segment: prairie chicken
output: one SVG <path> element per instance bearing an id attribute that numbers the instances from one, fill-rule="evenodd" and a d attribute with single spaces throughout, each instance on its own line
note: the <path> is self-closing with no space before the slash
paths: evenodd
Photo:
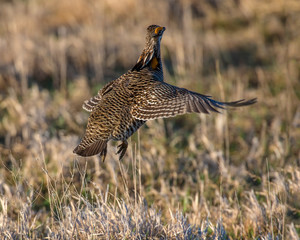
<path id="1" fill-rule="evenodd" d="M 165 28 L 157 25 L 152 25 L 147 28 L 145 48 L 133 68 L 123 75 L 107 84 L 99 91 L 97 95 L 84 102 L 83 108 L 91 113 L 89 117 L 86 131 L 84 136 L 80 143 L 73 152 L 81 156 L 90 156 L 100 154 L 104 162 L 107 152 L 107 142 L 110 140 L 119 140 L 123 142 L 117 147 L 120 161 L 126 152 L 128 144 L 127 139 L 140 127 L 148 120 L 171 117 L 182 114 L 195 112 L 207 114 L 211 112 L 219 112 L 218 109 L 223 109 L 224 106 L 237 107 L 249 105 L 255 103 L 257 99 L 252 99 L 247 101 L 242 100 L 231 102 L 221 102 L 214 100 L 209 96 L 190 91 L 186 89 L 177 87 L 164 82 L 162 62 L 161 61 L 160 44 Z"/>

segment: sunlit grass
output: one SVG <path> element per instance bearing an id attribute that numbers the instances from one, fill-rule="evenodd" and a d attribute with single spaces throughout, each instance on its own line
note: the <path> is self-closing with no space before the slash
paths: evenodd
<path id="1" fill-rule="evenodd" d="M 269 239 L 273 238 L 298 239 L 300 230 L 300 154 L 300 118 L 299 99 L 300 87 L 299 4 L 297 0 L 273 1 L 246 0 L 242 1 L 177 1 L 107 1 L 43 1 L 32 0 L 1 3 L 0 12 L 0 142 L 0 239 L 7 239 L 231 239 Z M 81 158 L 71 153 L 84 132 L 88 116 L 81 108 L 83 102 L 98 91 L 105 83 L 118 77 L 132 67 L 143 47 L 146 26 L 155 23 L 167 27 L 162 42 L 165 80 L 169 83 L 210 95 L 219 100 L 233 100 L 257 97 L 258 101 L 255 105 L 239 109 L 229 109 L 227 113 L 206 115 L 192 114 L 164 120 L 150 121 L 131 138 L 127 155 L 120 163 L 115 155 L 117 143 L 110 143 L 106 162 L 102 163 L 98 157 Z"/>

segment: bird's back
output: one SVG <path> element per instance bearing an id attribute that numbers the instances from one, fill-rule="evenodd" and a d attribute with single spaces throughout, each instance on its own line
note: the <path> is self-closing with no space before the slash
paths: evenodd
<path id="1" fill-rule="evenodd" d="M 163 81 L 163 75 L 146 68 L 138 72 L 136 71 L 129 71 L 117 79 L 110 83 L 108 87 L 104 87 L 103 92 L 100 91 L 97 96 L 92 98 L 84 104 L 84 108 L 92 109 L 88 120 L 88 124 L 85 136 L 82 140 L 81 145 L 84 147 L 95 141 L 102 140 L 124 140 L 131 136 L 137 129 L 145 123 L 145 121 L 137 119 L 132 116 L 132 109 L 134 105 L 147 101 L 145 98 L 147 89 L 151 88 L 151 84 L 156 81 Z"/>
<path id="2" fill-rule="evenodd" d="M 161 58 L 160 55 L 160 41 L 165 28 L 156 25 L 152 25 L 147 28 L 146 43 L 145 47 L 137 62 L 133 68 L 119 78 L 109 83 L 93 97 L 84 103 L 83 108 L 91 112 L 88 123 L 85 135 L 81 142 L 73 151 L 82 156 L 90 156 L 100 153 L 104 160 L 107 152 L 107 143 L 110 139 L 123 141 L 119 147 L 120 159 L 124 156 L 128 145 L 126 140 L 141 126 L 148 120 L 160 118 L 172 117 L 177 115 L 195 112 L 207 114 L 211 112 L 218 112 L 219 109 L 223 109 L 227 106 L 234 107 L 239 107 L 249 105 L 255 103 L 256 99 L 233 101 L 235 102 L 222 102 L 215 100 L 208 96 L 171 85 L 164 82 Z"/>

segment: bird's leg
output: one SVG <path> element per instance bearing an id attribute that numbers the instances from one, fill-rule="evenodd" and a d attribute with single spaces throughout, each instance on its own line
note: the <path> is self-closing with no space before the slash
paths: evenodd
<path id="1" fill-rule="evenodd" d="M 100 154 L 100 158 L 101 157 L 103 162 L 104 162 L 107 154 L 107 144 Z"/>
<path id="2" fill-rule="evenodd" d="M 119 159 L 120 160 L 123 158 L 126 152 L 128 145 L 128 144 L 127 140 L 124 140 L 118 147 L 117 155 L 118 154 L 120 154 Z"/>

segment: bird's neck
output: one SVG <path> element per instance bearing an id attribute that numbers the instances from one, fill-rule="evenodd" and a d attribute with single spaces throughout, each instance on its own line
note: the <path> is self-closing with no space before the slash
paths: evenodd
<path id="1" fill-rule="evenodd" d="M 160 44 L 159 42 L 154 45 L 155 44 L 147 44 L 139 58 L 136 64 L 132 69 L 133 72 L 134 70 L 139 71 L 143 69 L 144 68 L 149 68 L 152 70 L 162 70 L 161 56 L 160 53 Z"/>

